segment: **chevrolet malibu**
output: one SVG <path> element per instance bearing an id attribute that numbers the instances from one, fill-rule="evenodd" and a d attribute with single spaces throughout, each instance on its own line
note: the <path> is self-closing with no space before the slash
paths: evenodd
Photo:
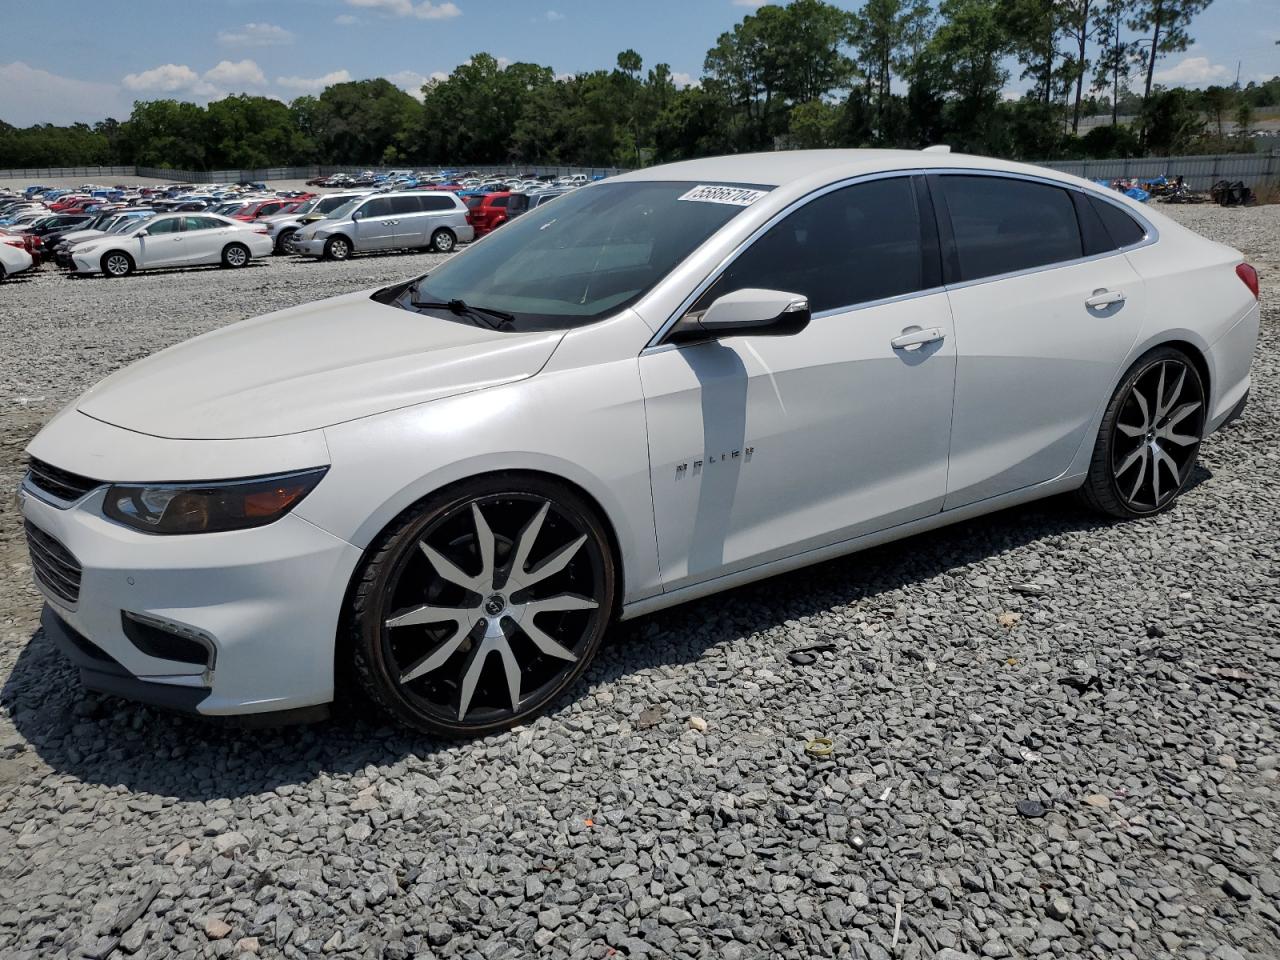
<path id="1" fill-rule="evenodd" d="M 243 321 L 166 350 L 108 377 L 61 412 L 34 438 L 20 498 L 36 581 L 46 600 L 43 631 L 74 660 L 87 687 L 187 712 L 304 718 L 324 713 L 339 678 L 354 677 L 372 700 L 401 721 L 431 734 L 478 735 L 527 720 L 580 678 L 612 623 L 875 544 L 1066 490 L 1113 517 L 1139 520 L 1168 509 L 1190 481 L 1201 441 L 1242 412 L 1258 328 L 1257 275 L 1238 254 L 1104 188 L 1041 168 L 931 151 L 825 151 L 748 155 L 685 162 L 614 177 L 537 208 L 419 278 Z"/>

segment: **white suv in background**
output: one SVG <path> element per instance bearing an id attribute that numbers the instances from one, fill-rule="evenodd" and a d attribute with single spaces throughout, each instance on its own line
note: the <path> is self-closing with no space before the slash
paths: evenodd
<path id="1" fill-rule="evenodd" d="M 467 218 L 467 207 L 456 195 L 448 191 L 409 191 L 354 199 L 331 213 L 326 218 L 298 231 L 294 241 L 295 252 L 308 256 L 322 256 L 328 259 L 347 260 L 353 253 L 429 247 L 433 252 L 450 253 L 459 242 L 468 242 L 474 239 L 474 231 Z"/>

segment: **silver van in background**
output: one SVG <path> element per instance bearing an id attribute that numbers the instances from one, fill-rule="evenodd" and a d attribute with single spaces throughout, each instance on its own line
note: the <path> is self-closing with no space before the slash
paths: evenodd
<path id="1" fill-rule="evenodd" d="M 466 205 L 453 192 L 416 190 L 356 198 L 331 213 L 325 218 L 303 228 L 295 235 L 294 250 L 303 255 L 344 261 L 354 253 L 406 249 L 428 248 L 439 253 L 451 252 L 459 242 L 468 242 L 474 239 L 474 232 L 468 220 Z"/>

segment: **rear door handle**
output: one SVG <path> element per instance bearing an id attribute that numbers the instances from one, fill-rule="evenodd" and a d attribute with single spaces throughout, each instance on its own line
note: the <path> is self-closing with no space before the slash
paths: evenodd
<path id="1" fill-rule="evenodd" d="M 892 347 L 896 350 L 911 350 L 928 343 L 941 340 L 945 337 L 942 328 L 934 327 L 933 328 L 913 329 L 909 328 L 900 335 L 890 340 Z"/>
<path id="2" fill-rule="evenodd" d="M 1094 290 L 1094 294 L 1085 300 L 1085 305 L 1090 308 L 1099 308 L 1124 302 L 1126 298 L 1122 291 L 1108 291 L 1105 289 Z"/>

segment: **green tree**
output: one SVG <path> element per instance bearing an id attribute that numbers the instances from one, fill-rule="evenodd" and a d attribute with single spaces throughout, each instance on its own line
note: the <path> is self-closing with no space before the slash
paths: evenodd
<path id="1" fill-rule="evenodd" d="M 1188 31 L 1189 21 L 1209 6 L 1211 0 L 1138 0 L 1129 7 L 1130 13 L 1128 25 L 1132 29 L 1148 35 L 1141 40 L 1145 62 L 1145 79 L 1143 95 L 1144 116 L 1151 96 L 1155 64 L 1163 54 L 1184 51 L 1193 40 Z"/>
<path id="2" fill-rule="evenodd" d="M 893 73 L 905 71 L 920 54 L 930 36 L 934 22 L 932 9 L 927 0 L 868 0 L 853 19 L 853 40 L 876 105 L 877 131 L 881 142 L 887 142 L 886 128 L 891 96 L 891 80 Z"/>
<path id="3" fill-rule="evenodd" d="M 418 102 L 385 78 L 337 83 L 326 88 L 317 99 L 311 121 L 314 125 L 314 135 L 322 159 L 331 162 L 362 163 L 378 163 L 388 148 L 397 145 L 420 112 Z"/>
<path id="4" fill-rule="evenodd" d="M 992 0 L 943 0 L 940 9 L 941 23 L 931 42 L 927 59 L 933 74 L 925 80 L 926 84 L 946 97 L 946 124 L 957 145 L 963 149 L 979 152 L 990 149 L 993 133 L 987 124 L 996 113 L 1001 93 L 1009 75 L 1003 61 L 1015 48 L 1001 6 Z"/>
<path id="5" fill-rule="evenodd" d="M 840 106 L 821 100 L 811 100 L 794 106 L 789 114 L 789 138 L 793 147 L 804 149 L 823 148 L 839 146 L 838 136 L 843 112 Z"/>

